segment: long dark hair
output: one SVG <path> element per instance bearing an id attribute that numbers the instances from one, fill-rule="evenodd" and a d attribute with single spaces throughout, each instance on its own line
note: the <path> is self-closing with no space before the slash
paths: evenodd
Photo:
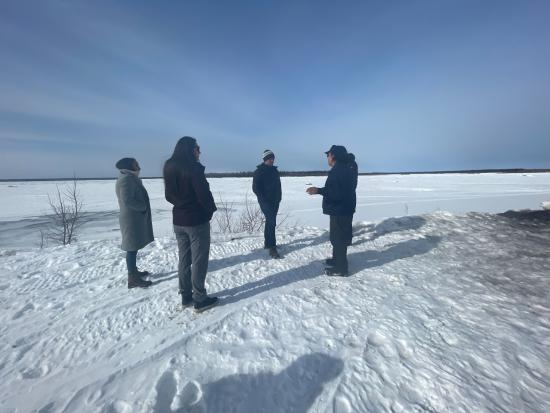
<path id="1" fill-rule="evenodd" d="M 197 146 L 197 140 L 188 136 L 184 136 L 178 140 L 172 155 L 165 163 L 163 171 L 163 175 L 166 181 L 167 176 L 177 172 L 181 174 L 190 171 L 192 166 L 197 162 L 194 151 Z"/>

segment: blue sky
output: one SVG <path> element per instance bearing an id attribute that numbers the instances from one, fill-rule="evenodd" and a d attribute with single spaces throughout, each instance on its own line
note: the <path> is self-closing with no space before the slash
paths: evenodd
<path id="1" fill-rule="evenodd" d="M 273 149 L 282 170 L 306 170 L 327 168 L 323 152 L 332 144 L 343 144 L 357 155 L 361 171 L 405 171 L 523 167 L 540 168 L 550 166 L 550 1 L 311 1 L 1 1 L 0 6 L 0 178 L 41 178 L 66 176 L 93 177 L 115 176 L 114 162 L 124 156 L 134 156 L 141 162 L 144 176 L 160 175 L 161 167 L 180 136 L 189 135 L 198 138 L 208 172 L 253 170 L 265 148 Z"/>

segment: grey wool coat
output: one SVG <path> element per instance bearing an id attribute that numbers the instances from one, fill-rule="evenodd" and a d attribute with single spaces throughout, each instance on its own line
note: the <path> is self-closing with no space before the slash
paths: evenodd
<path id="1" fill-rule="evenodd" d="M 122 238 L 122 243 L 121 248 L 125 251 L 136 251 L 151 243 L 154 239 L 152 223 L 151 210 L 148 194 L 140 179 L 129 171 L 121 170 L 116 183 L 116 192 L 120 209 L 119 219 Z"/>

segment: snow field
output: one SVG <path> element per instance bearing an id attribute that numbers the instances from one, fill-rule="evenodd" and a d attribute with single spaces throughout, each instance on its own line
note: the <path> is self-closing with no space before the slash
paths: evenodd
<path id="1" fill-rule="evenodd" d="M 349 253 L 351 278 L 330 278 L 323 275 L 323 261 L 330 253 L 327 231 L 310 227 L 288 229 L 279 237 L 284 260 L 268 260 L 260 237 L 251 236 L 232 240 L 213 240 L 207 291 L 220 297 L 220 306 L 197 316 L 191 309 L 181 310 L 177 293 L 177 248 L 174 238 L 162 238 L 139 253 L 138 266 L 154 271 L 154 285 L 148 290 L 126 290 L 125 261 L 116 241 L 90 241 L 68 246 L 29 251 L 1 250 L 1 304 L 0 411 L 223 412 L 472 412 L 527 411 L 540 413 L 550 410 L 550 256 L 550 230 L 548 214 L 471 214 L 464 216 L 439 213 L 355 224 L 355 239 Z"/>

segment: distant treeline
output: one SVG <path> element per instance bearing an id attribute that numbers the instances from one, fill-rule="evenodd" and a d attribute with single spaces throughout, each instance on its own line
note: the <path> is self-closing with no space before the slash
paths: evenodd
<path id="1" fill-rule="evenodd" d="M 328 175 L 328 171 L 280 171 L 280 176 L 293 177 L 318 176 L 324 176 Z M 238 172 L 236 173 L 207 173 L 206 176 L 211 178 L 240 177 L 252 177 L 254 172 Z"/>
<path id="2" fill-rule="evenodd" d="M 468 174 L 497 173 L 541 173 L 550 172 L 550 169 L 527 169 L 517 168 L 515 169 L 494 169 L 472 170 L 441 171 L 399 172 L 360 172 L 359 175 L 365 176 L 388 175 L 404 175 L 427 174 L 455 174 L 459 173 Z M 281 171 L 280 176 L 293 177 L 322 176 L 328 175 L 328 170 L 322 171 Z M 254 172 L 238 172 L 236 173 L 206 173 L 207 177 L 217 178 L 234 177 L 252 177 Z"/>
<path id="3" fill-rule="evenodd" d="M 431 171 L 381 172 L 363 172 L 358 174 L 364 176 L 389 175 L 404 175 L 427 174 L 472 174 L 495 173 L 549 173 L 550 169 L 530 169 L 517 168 L 513 169 L 492 169 L 470 170 Z M 327 176 L 328 170 L 323 171 L 281 171 L 280 175 L 285 177 Z M 210 178 L 245 178 L 253 176 L 253 172 L 223 172 L 221 173 L 207 173 L 206 176 Z M 0 179 L 0 182 L 17 182 L 40 181 L 66 181 L 74 179 L 72 178 L 40 178 L 36 179 Z M 109 177 L 107 178 L 77 178 L 77 180 L 113 180 L 117 177 Z M 143 179 L 160 179 L 163 177 L 143 177 Z"/>

